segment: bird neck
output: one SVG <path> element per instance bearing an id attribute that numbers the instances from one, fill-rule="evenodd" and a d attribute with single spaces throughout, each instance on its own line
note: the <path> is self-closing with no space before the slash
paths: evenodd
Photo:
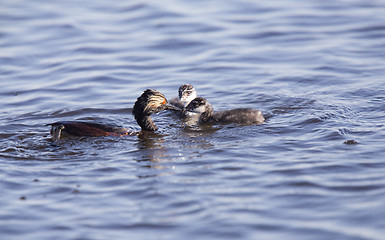
<path id="1" fill-rule="evenodd" d="M 205 112 L 201 114 L 199 120 L 200 123 L 205 123 L 209 122 L 212 118 L 212 116 L 209 112 Z"/>
<path id="2" fill-rule="evenodd" d="M 208 105 L 206 110 L 202 113 L 201 114 L 199 118 L 199 122 L 202 123 L 206 123 L 212 120 L 213 118 L 213 109 L 211 105 Z"/>
<path id="3" fill-rule="evenodd" d="M 156 131 L 158 129 L 151 117 L 150 115 L 142 114 L 140 115 L 135 117 L 139 126 L 140 126 L 143 131 Z"/>

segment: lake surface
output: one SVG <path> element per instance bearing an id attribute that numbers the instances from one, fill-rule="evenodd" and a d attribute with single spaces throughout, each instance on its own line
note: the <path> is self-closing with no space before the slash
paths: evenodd
<path id="1" fill-rule="evenodd" d="M 2 1 L 0 12 L 0 239 L 287 239 L 379 239 L 385 238 L 385 1 L 373 0 L 302 1 L 298 0 L 258 1 L 247 0 L 231 1 L 89 1 Z M 54 145 L 50 140 L 48 123 L 66 120 L 79 120 L 114 124 L 139 130 L 131 112 L 134 101 L 147 88 L 158 89 L 170 99 L 176 96 L 179 86 L 185 83 L 194 84 L 199 96 L 207 98 L 217 111 L 245 106 L 261 110 L 267 119 L 263 125 L 208 125 L 188 127 L 172 112 L 163 112 L 152 116 L 160 130 L 138 136 L 86 138 L 64 138 Z"/>

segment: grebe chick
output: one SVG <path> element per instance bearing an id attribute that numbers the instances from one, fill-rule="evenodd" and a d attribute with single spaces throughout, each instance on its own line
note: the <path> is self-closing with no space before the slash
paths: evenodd
<path id="1" fill-rule="evenodd" d="M 263 123 L 265 119 L 264 118 L 262 112 L 258 110 L 247 108 L 239 108 L 230 110 L 220 111 L 214 111 L 212 106 L 206 99 L 201 97 L 197 97 L 189 103 L 185 110 L 194 113 L 200 114 L 199 117 L 198 122 L 201 123 L 215 122 L 220 123 L 237 123 L 244 124 Z"/>
<path id="2" fill-rule="evenodd" d="M 134 135 L 138 133 L 128 129 L 101 124 L 88 122 L 74 121 L 64 121 L 62 122 L 56 122 L 48 125 L 52 125 L 51 132 L 52 138 L 54 141 L 58 140 L 63 133 L 67 135 L 78 136 L 111 136 Z M 150 89 L 146 89 L 135 103 L 132 112 L 142 131 L 155 131 L 158 129 L 151 117 L 151 114 L 159 112 L 163 110 L 171 110 L 180 111 L 180 109 L 168 103 L 166 98 L 163 94 L 156 90 Z"/>
<path id="3" fill-rule="evenodd" d="M 182 109 L 186 107 L 191 101 L 197 97 L 197 94 L 195 89 L 192 85 L 188 84 L 184 84 L 180 86 L 178 91 L 179 97 L 179 99 L 177 98 L 176 97 L 170 100 L 170 103 Z"/>

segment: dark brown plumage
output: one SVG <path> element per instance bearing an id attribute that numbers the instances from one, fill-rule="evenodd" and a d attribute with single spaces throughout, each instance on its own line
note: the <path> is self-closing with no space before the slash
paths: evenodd
<path id="1" fill-rule="evenodd" d="M 48 125 L 52 125 L 51 134 L 54 141 L 58 140 L 63 133 L 74 136 L 112 136 L 133 135 L 137 133 L 132 130 L 124 128 L 89 122 L 73 121 L 64 121 L 60 122 L 56 122 Z M 168 103 L 166 98 L 163 94 L 156 90 L 150 89 L 146 89 L 134 104 L 133 113 L 137 122 L 143 131 L 154 131 L 158 129 L 151 117 L 151 114 L 159 112 L 163 110 L 176 110 L 181 110 Z"/>
<path id="2" fill-rule="evenodd" d="M 133 111 L 132 111 L 140 127 L 145 131 L 153 131 L 157 130 L 157 127 L 150 116 L 152 113 L 156 113 L 166 109 L 171 110 L 181 110 L 168 103 L 167 100 L 163 94 L 155 90 L 147 89 L 141 96 L 137 98 L 137 100 L 134 105 Z"/>

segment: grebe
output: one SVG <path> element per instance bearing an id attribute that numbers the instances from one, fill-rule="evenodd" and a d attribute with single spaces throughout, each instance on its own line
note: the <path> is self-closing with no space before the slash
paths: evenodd
<path id="1" fill-rule="evenodd" d="M 246 124 L 259 123 L 263 123 L 265 119 L 264 118 L 262 112 L 258 110 L 247 108 L 240 108 L 229 110 L 222 111 L 218 111 L 214 112 L 212 105 L 204 98 L 200 97 L 197 97 L 189 103 L 185 110 L 194 113 L 199 114 L 198 123 L 206 123 L 210 122 L 225 123 L 235 123 Z"/>
<path id="2" fill-rule="evenodd" d="M 181 108 L 182 109 L 186 107 L 191 101 L 197 97 L 197 95 L 196 91 L 192 85 L 188 84 L 185 84 L 180 86 L 178 91 L 179 95 L 179 99 L 177 98 L 176 97 L 170 100 L 170 103 L 177 107 Z"/>
<path id="3" fill-rule="evenodd" d="M 52 139 L 55 141 L 59 139 L 62 133 L 74 136 L 112 136 L 133 135 L 137 135 L 138 133 L 132 130 L 119 127 L 110 126 L 102 124 L 88 122 L 74 121 L 65 121 L 61 122 L 56 122 L 48 125 L 52 125 L 51 131 Z M 155 131 L 158 129 L 151 117 L 151 114 L 159 112 L 163 110 L 173 110 L 180 111 L 180 109 L 168 103 L 166 98 L 163 94 L 156 90 L 150 89 L 146 89 L 135 103 L 132 112 L 142 131 Z"/>

